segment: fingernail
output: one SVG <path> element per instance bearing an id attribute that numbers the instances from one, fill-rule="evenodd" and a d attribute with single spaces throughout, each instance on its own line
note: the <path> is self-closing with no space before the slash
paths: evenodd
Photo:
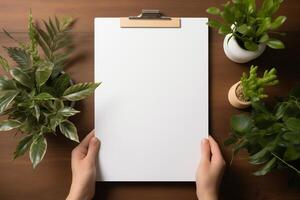
<path id="1" fill-rule="evenodd" d="M 201 141 L 201 145 L 203 145 L 209 141 L 205 138 L 204 137 Z"/>
<path id="2" fill-rule="evenodd" d="M 98 144 L 99 140 L 97 137 L 93 137 L 92 139 L 92 143 L 96 144 L 97 142 Z"/>

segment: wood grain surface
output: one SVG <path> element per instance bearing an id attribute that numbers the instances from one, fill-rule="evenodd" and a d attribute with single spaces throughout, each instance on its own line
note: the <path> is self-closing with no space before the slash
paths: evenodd
<path id="1" fill-rule="evenodd" d="M 176 17 L 208 17 L 205 11 L 208 6 L 219 5 L 226 0 L 42 0 L 0 0 L 0 26 L 11 32 L 14 37 L 21 40 L 26 40 L 27 19 L 30 7 L 35 19 L 46 19 L 50 16 L 74 16 L 77 20 L 73 33 L 76 49 L 71 60 L 66 69 L 76 81 L 93 81 L 94 56 L 93 51 L 93 17 L 122 17 L 138 14 L 142 8 L 159 9 L 166 15 Z M 287 48 L 283 50 L 267 50 L 258 60 L 245 64 L 237 64 L 230 61 L 225 57 L 222 47 L 223 37 L 217 34 L 214 29 L 210 31 L 210 132 L 220 144 L 222 144 L 230 132 L 229 121 L 231 115 L 240 112 L 232 108 L 227 101 L 227 94 L 229 87 L 240 78 L 242 72 L 247 70 L 252 63 L 261 66 L 261 70 L 271 67 L 277 67 L 281 84 L 269 90 L 270 94 L 269 101 L 273 101 L 276 96 L 286 95 L 293 86 L 300 83 L 299 49 L 300 45 L 300 0 L 287 0 L 280 9 L 279 14 L 287 15 L 288 19 L 281 29 L 288 34 L 283 39 Z M 20 135 L 15 135 L 15 132 L 0 133 L 0 199 L 7 200 L 27 199 L 32 200 L 55 200 L 64 199 L 67 195 L 71 180 L 70 161 L 70 151 L 77 145 L 69 141 L 62 136 L 48 136 L 48 150 L 43 162 L 37 169 L 33 171 L 27 155 L 14 161 L 12 159 L 12 155 Z M 237 200 L 300 200 L 300 190 L 288 188 L 286 174 L 278 171 L 263 177 L 256 177 L 251 174 L 255 169 L 247 163 L 246 154 L 242 154 L 234 160 L 233 164 L 227 168 L 220 190 L 220 199 Z M 97 183 L 95 199 L 108 200 L 195 200 L 195 183 Z M 75 105 L 83 112 L 72 119 L 78 127 L 81 139 L 94 127 L 93 96 Z M 5 36 L 1 30 L 0 35 L 0 46 L 12 46 L 16 44 Z M 230 159 L 230 150 L 225 148 L 221 145 L 225 157 L 228 162 Z M 5 54 L 1 48 L 0 55 Z"/>

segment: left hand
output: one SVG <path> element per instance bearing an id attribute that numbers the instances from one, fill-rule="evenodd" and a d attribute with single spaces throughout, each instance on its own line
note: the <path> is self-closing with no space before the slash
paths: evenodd
<path id="1" fill-rule="evenodd" d="M 69 194 L 66 200 L 89 200 L 93 198 L 95 192 L 96 170 L 96 161 L 98 157 L 98 153 L 100 148 L 100 141 L 96 138 L 93 129 L 83 140 L 72 152 L 71 164 L 72 172 L 72 182 Z"/>

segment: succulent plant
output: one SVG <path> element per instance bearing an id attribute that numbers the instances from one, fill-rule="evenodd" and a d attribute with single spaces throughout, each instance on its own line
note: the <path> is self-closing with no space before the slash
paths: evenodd
<path id="1" fill-rule="evenodd" d="M 71 52 L 72 43 L 69 31 L 73 22 L 72 18 L 65 18 L 61 20 L 57 18 L 44 21 L 44 29 L 33 23 L 31 12 L 30 11 L 28 32 L 29 38 L 28 44 L 17 40 L 10 34 L 4 30 L 7 36 L 17 42 L 18 47 L 4 47 L 11 59 L 16 62 L 16 67 L 11 67 L 9 63 L 4 57 L 0 56 L 0 64 L 5 72 L 11 76 L 0 76 L 0 116 L 7 115 L 7 119 L 0 122 L 0 131 L 7 131 L 15 129 L 23 135 L 14 153 L 14 158 L 19 157 L 29 150 L 29 156 L 34 168 L 41 162 L 46 152 L 47 146 L 47 141 L 45 135 L 49 133 L 55 134 L 59 132 L 69 139 L 77 142 L 79 141 L 76 126 L 67 118 L 81 112 L 73 108 L 72 102 L 81 100 L 92 94 L 100 83 L 82 83 L 72 84 L 71 78 L 68 74 L 63 72 L 63 68 Z"/>
<path id="2" fill-rule="evenodd" d="M 253 66 L 253 64 L 250 68 L 249 76 L 245 73 L 244 72 L 241 78 L 241 84 L 244 100 L 247 101 L 251 100 L 254 101 L 264 98 L 266 98 L 268 95 L 264 93 L 264 88 L 267 86 L 277 85 L 279 82 L 277 78 L 276 71 L 275 67 L 270 70 L 266 70 L 261 78 L 257 76 L 257 72 L 258 66 Z"/>

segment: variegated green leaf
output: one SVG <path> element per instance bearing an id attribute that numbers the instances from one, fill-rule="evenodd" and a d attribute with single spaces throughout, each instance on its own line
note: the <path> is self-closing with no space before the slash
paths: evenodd
<path id="1" fill-rule="evenodd" d="M 42 92 L 44 93 L 41 93 L 34 97 L 35 100 L 40 101 L 54 100 L 57 99 L 48 93 Z"/>
<path id="2" fill-rule="evenodd" d="M 20 156 L 21 156 L 29 149 L 32 142 L 32 137 L 33 137 L 32 135 L 28 135 L 28 136 L 23 137 L 18 144 L 14 153 L 14 159 L 15 159 Z"/>
<path id="3" fill-rule="evenodd" d="M 10 72 L 11 76 L 17 81 L 21 84 L 31 89 L 32 88 L 34 87 L 33 83 L 30 77 L 21 69 L 17 67 L 10 70 Z"/>
<path id="4" fill-rule="evenodd" d="M 101 84 L 99 83 L 93 83 L 89 82 L 91 83 L 81 83 L 70 86 L 63 94 L 63 98 L 68 100 L 71 101 L 76 101 L 81 100 L 92 94 L 96 88 Z"/>
<path id="5" fill-rule="evenodd" d="M 1 121 L 0 124 L 0 131 L 7 131 L 20 127 L 22 123 L 16 120 L 3 120 L 5 121 Z"/>
<path id="6" fill-rule="evenodd" d="M 47 147 L 47 143 L 46 138 L 42 135 L 39 136 L 33 140 L 32 145 L 31 143 L 30 149 L 29 156 L 34 168 L 41 162 L 46 152 Z"/>
<path id="7" fill-rule="evenodd" d="M 38 86 L 41 86 L 46 83 L 46 82 L 49 78 L 50 77 L 54 66 L 53 63 L 49 62 L 44 62 L 46 63 L 41 64 L 36 70 L 35 74 L 36 82 Z"/>
<path id="8" fill-rule="evenodd" d="M 73 109 L 75 108 L 69 107 L 65 107 L 61 109 L 60 109 L 58 113 L 65 117 L 69 117 L 74 115 L 80 112 L 80 111 Z"/>
<path id="9" fill-rule="evenodd" d="M 0 102 L 0 114 L 4 112 L 9 106 L 10 104 L 19 93 L 18 91 L 8 91 L 10 92 L 6 92 L 2 97 L 1 95 Z"/>
<path id="10" fill-rule="evenodd" d="M 74 141 L 79 142 L 78 134 L 77 133 L 77 129 L 73 123 L 67 120 L 59 124 L 59 126 L 61 133 L 67 137 L 68 138 Z"/>

